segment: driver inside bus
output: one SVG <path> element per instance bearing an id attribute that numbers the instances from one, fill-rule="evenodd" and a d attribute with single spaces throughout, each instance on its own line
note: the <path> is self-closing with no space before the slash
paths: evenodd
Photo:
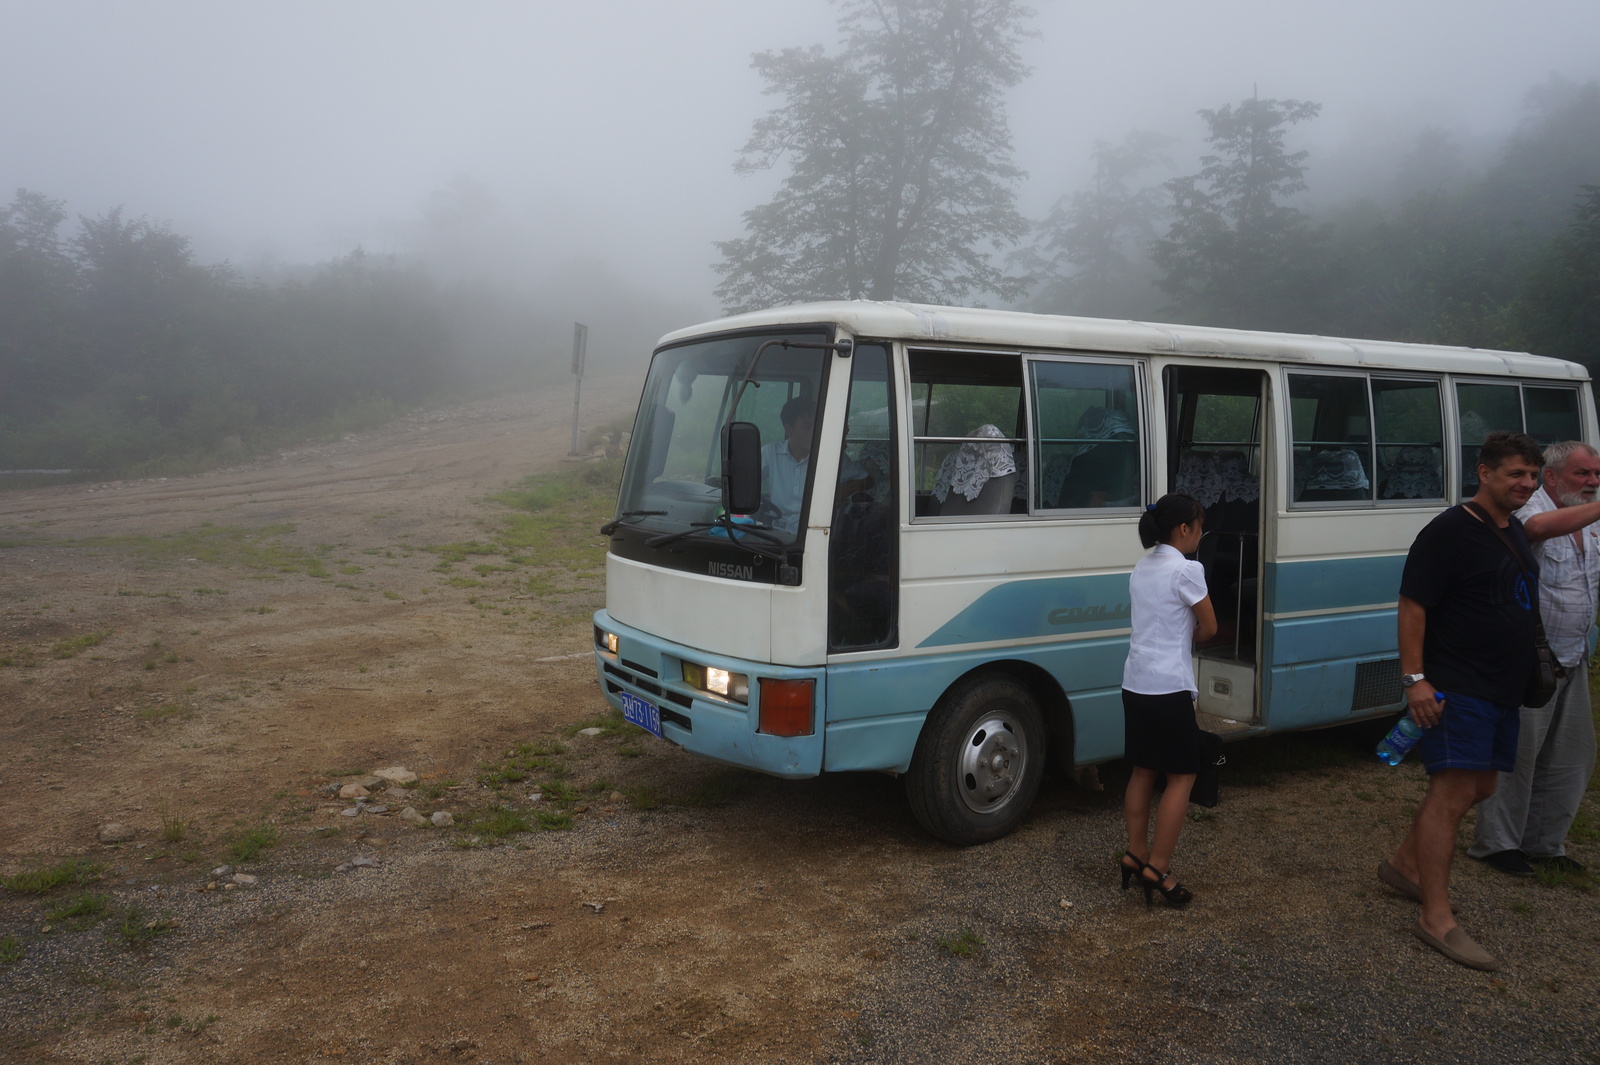
<path id="1" fill-rule="evenodd" d="M 761 451 L 761 466 L 763 501 L 755 516 L 778 530 L 792 534 L 798 529 L 814 434 L 814 405 L 805 397 L 793 397 L 780 410 L 780 420 L 784 427 L 785 439 L 765 445 Z M 846 451 L 841 453 L 839 482 L 836 498 L 844 500 L 873 487 L 876 479 L 868 468 L 855 460 Z"/>
<path id="2" fill-rule="evenodd" d="M 764 498 L 760 516 L 765 517 L 775 529 L 792 534 L 797 531 L 813 443 L 814 406 L 811 400 L 797 396 L 785 402 L 780 412 L 785 438 L 765 445 L 761 448 L 761 481 Z"/>

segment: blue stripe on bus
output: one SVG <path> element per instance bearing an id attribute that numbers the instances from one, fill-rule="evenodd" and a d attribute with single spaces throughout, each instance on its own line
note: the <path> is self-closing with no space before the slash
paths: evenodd
<path id="1" fill-rule="evenodd" d="M 1346 608 L 1378 603 L 1393 602 L 1397 597 L 1405 553 L 1384 556 L 1269 563 L 1269 612 L 1278 613 Z"/>
<path id="2" fill-rule="evenodd" d="M 909 764 L 922 719 L 954 681 L 973 668 L 1001 661 L 1027 662 L 1045 671 L 1070 695 L 1075 731 L 1074 754 L 1079 763 L 1108 760 L 1122 754 L 1121 680 L 1128 644 L 1126 635 L 1012 649 L 1002 655 L 990 650 L 834 665 L 828 669 L 825 768 L 888 769 L 903 771 Z M 868 743 L 873 749 L 841 751 L 847 736 L 849 744 Z"/>
<path id="3" fill-rule="evenodd" d="M 1106 629 L 1127 627 L 1130 619 L 1127 572 L 1081 576 L 1018 580 L 991 587 L 919 644 L 921 648 L 1088 633 Z"/>
<path id="4" fill-rule="evenodd" d="M 1273 638 L 1271 654 L 1266 660 L 1275 667 L 1336 660 L 1393 656 L 1397 654 L 1396 609 L 1389 608 L 1367 612 L 1317 616 L 1273 621 L 1268 623 Z"/>

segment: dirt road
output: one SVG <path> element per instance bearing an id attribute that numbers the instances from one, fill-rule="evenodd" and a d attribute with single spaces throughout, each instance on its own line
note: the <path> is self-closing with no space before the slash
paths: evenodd
<path id="1" fill-rule="evenodd" d="M 601 539 L 569 549 L 566 577 L 465 546 L 491 538 L 506 512 L 485 495 L 567 461 L 569 397 L 512 396 L 409 417 L 381 430 L 190 478 L 0 493 L 0 875 L 78 868 L 87 883 L 0 895 L 0 1060 L 23 1062 L 1096 1062 L 1600 1060 L 1600 906 L 1589 877 L 1518 883 L 1462 858 L 1455 877 L 1465 924 L 1512 964 L 1494 976 L 1452 967 L 1404 934 L 1414 908 L 1382 890 L 1371 873 L 1421 796 L 1421 772 L 1360 757 L 1361 736 L 1340 732 L 1236 746 L 1222 806 L 1187 826 L 1179 871 L 1199 898 L 1187 912 L 1152 909 L 1114 889 L 1120 771 L 1105 768 L 1106 793 L 1050 782 L 1024 829 L 997 844 L 957 851 L 926 839 L 908 815 L 895 780 L 873 774 L 790 783 L 725 772 L 605 719 L 587 653 Z M 588 425 L 630 414 L 637 381 L 585 385 Z M 390 765 L 420 774 L 398 792 L 371 781 L 364 804 L 335 793 Z M 1572 853 L 1600 862 L 1600 812 L 1590 799 Z M 131 841 L 98 842 L 108 821 L 129 826 Z"/>

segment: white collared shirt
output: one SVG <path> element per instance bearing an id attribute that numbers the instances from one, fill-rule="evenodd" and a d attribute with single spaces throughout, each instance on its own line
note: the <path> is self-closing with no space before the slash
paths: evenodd
<path id="1" fill-rule="evenodd" d="M 1588 635 L 1597 612 L 1597 587 L 1600 583 L 1600 522 L 1571 533 L 1547 539 L 1531 545 L 1539 568 L 1539 598 L 1540 614 L 1548 641 L 1559 662 L 1568 669 L 1578 667 L 1588 656 Z M 1557 504 L 1542 485 L 1515 515 L 1525 523 L 1532 515 L 1557 510 Z"/>
<path id="2" fill-rule="evenodd" d="M 1156 695 L 1185 691 L 1198 694 L 1193 672 L 1192 643 L 1196 619 L 1192 607 L 1208 595 L 1202 564 L 1189 560 L 1171 545 L 1159 544 L 1136 564 L 1130 576 L 1131 638 L 1121 687 L 1133 693 Z"/>
<path id="3" fill-rule="evenodd" d="M 809 454 L 798 460 L 793 458 L 786 438 L 763 445 L 761 452 L 761 471 L 763 493 L 780 514 L 772 523 L 774 528 L 792 534 L 797 531 L 801 518 L 800 513 L 809 466 Z"/>

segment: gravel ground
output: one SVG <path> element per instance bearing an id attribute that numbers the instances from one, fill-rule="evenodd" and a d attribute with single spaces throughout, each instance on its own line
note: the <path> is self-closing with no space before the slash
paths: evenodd
<path id="1" fill-rule="evenodd" d="M 0 874 L 85 856 L 106 862 L 106 911 L 177 923 L 147 943 L 124 946 L 111 918 L 77 927 L 45 917 L 79 889 L 41 899 L 0 892 L 0 1062 L 412 1065 L 692 1063 L 1417 1062 L 1600 1062 L 1600 896 L 1591 877 L 1517 881 L 1460 857 L 1452 883 L 1464 926 L 1507 965 L 1494 975 L 1456 967 L 1406 933 L 1416 908 L 1378 883 L 1374 869 L 1404 834 L 1426 784 L 1417 766 L 1383 767 L 1370 754 L 1385 722 L 1232 745 L 1219 808 L 1192 812 L 1175 864 L 1197 900 L 1181 912 L 1117 890 L 1122 770 L 1104 766 L 1102 793 L 1048 780 L 1033 814 L 1013 837 L 964 851 L 935 843 L 912 821 L 897 781 L 875 773 L 790 782 L 730 773 L 640 733 L 580 738 L 573 727 L 605 712 L 586 653 L 599 579 L 546 591 L 537 571 L 442 561 L 419 545 L 481 539 L 501 520 L 484 495 L 565 461 L 570 402 L 554 391 L 420 414 L 368 435 L 193 478 L 5 493 L 0 511 Z M 463 830 L 414 829 L 392 817 L 342 818 L 321 796 L 332 775 L 407 764 L 461 817 L 527 799 L 532 780 L 498 793 L 476 785 L 485 767 L 523 743 L 559 744 L 560 779 L 585 798 L 570 831 L 514 832 L 502 847 L 463 846 Z M 241 868 L 261 881 L 231 892 L 199 892 L 248 826 L 277 825 L 281 841 Z M 227 527 L 302 567 L 189 557 L 222 547 Z M 1573 856 L 1600 869 L 1600 804 L 1592 791 L 1572 838 Z M 135 827 L 135 843 L 98 846 L 95 828 L 112 819 Z M 163 810 L 189 820 L 181 846 L 161 843 Z M 615 410 L 631 409 L 637 383 L 612 388 Z M 358 856 L 377 866 L 333 871 Z M 90 636 L 79 654 L 55 649 Z"/>

